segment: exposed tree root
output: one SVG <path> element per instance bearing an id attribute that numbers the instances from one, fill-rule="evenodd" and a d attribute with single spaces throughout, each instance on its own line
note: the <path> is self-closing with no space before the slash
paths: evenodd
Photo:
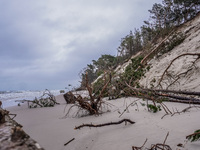
<path id="1" fill-rule="evenodd" d="M 75 130 L 80 129 L 84 127 L 100 127 L 112 125 L 117 125 L 123 123 L 124 121 L 126 125 L 128 121 L 130 124 L 134 124 L 136 122 L 134 122 L 129 119 L 124 119 L 122 120 L 117 122 L 113 122 L 101 124 L 93 125 L 95 124 L 84 124 L 74 128 Z"/>

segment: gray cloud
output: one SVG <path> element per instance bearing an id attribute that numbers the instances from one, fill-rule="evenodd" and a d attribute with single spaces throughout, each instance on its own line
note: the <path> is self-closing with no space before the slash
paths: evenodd
<path id="1" fill-rule="evenodd" d="M 17 0 L 13 1 L 1 0 L 0 5 L 1 14 L 0 15 L 0 58 L 0 90 L 35 89 L 46 89 L 44 88 L 55 89 L 64 88 L 69 83 L 77 86 L 79 78 L 78 74 L 80 70 L 93 60 L 98 58 L 102 54 L 109 54 L 116 55 L 120 39 L 129 33 L 129 31 L 139 27 L 143 24 L 143 20 L 148 19 L 149 14 L 148 11 L 154 2 L 161 2 L 161 0 L 153 0 L 149 1 L 141 0 L 112 0 L 108 1 L 104 0 L 76 0 L 78 1 L 70 0 L 65 1 L 61 0 L 36 1 L 32 0 Z"/>

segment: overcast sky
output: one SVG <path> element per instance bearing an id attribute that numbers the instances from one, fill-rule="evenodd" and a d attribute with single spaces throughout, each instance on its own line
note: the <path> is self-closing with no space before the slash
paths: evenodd
<path id="1" fill-rule="evenodd" d="M 1 0 L 0 3 L 0 90 L 42 90 L 47 88 L 50 89 L 64 89 L 69 83 L 76 87 L 79 83 L 80 79 L 78 75 L 81 70 L 88 64 L 97 59 L 103 54 L 117 55 L 117 48 L 120 43 L 120 39 L 128 34 L 130 30 L 134 30 L 134 28 L 138 28 L 143 25 L 143 21 L 149 18 L 149 10 L 155 2 L 160 3 L 162 0 Z"/>

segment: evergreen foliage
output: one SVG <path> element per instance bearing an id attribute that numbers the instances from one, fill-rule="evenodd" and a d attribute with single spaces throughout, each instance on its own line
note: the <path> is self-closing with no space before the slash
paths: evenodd
<path id="1" fill-rule="evenodd" d="M 144 57 L 140 56 L 132 59 L 131 58 L 132 63 L 131 63 L 127 66 L 123 75 L 124 78 L 123 79 L 128 82 L 131 80 L 134 81 L 139 80 L 144 74 L 144 70 L 143 65 L 142 67 L 140 63 L 143 58 Z"/>
<path id="2" fill-rule="evenodd" d="M 198 130 L 197 130 L 193 133 L 195 134 L 192 134 L 186 137 L 186 138 L 192 142 L 194 142 L 200 140 L 200 129 Z"/>

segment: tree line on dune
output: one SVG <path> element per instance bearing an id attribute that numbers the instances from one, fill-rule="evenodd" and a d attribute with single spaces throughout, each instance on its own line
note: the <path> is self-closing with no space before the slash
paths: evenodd
<path id="1" fill-rule="evenodd" d="M 130 33 L 121 39 L 119 47 L 117 49 L 117 56 L 113 56 L 108 54 L 101 55 L 97 60 L 93 60 L 91 64 L 87 64 L 87 66 L 82 70 L 80 74 L 81 80 L 81 87 L 85 87 L 85 79 L 87 72 L 88 82 L 91 83 L 99 76 L 108 70 L 116 68 L 118 65 L 122 64 L 133 56 L 137 53 L 146 49 L 150 49 L 159 39 L 163 39 L 165 37 L 178 26 L 194 18 L 200 11 L 200 0 L 163 0 L 161 4 L 156 3 L 153 5 L 151 10 L 149 10 L 150 16 L 148 20 L 144 21 L 144 25 L 141 26 L 140 29 L 134 29 L 134 31 L 130 31 Z"/>

